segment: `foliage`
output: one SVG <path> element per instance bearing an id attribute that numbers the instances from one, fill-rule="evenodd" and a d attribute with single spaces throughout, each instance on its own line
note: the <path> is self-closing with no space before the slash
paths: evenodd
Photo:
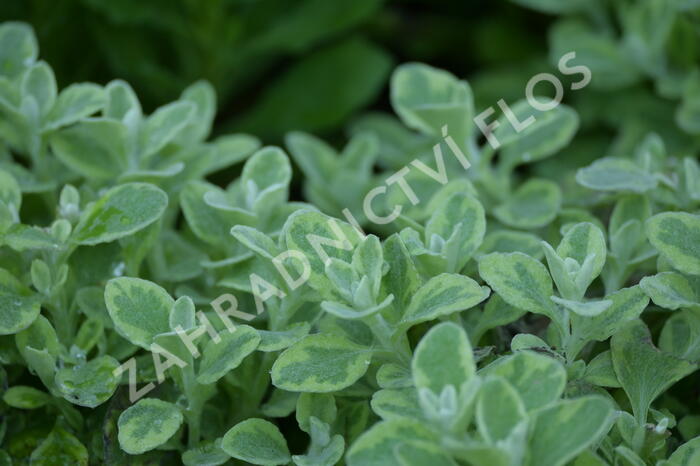
<path id="1" fill-rule="evenodd" d="M 698 73 L 693 42 L 696 1 L 568 2 L 517 0 L 518 4 L 557 16 L 549 33 L 552 63 L 572 48 L 578 52 L 575 64 L 591 67 L 592 83 L 552 110 L 535 110 L 526 99 L 511 102 L 492 134 L 501 144 L 495 148 L 473 120 L 482 108 L 481 86 L 425 64 L 407 63 L 394 70 L 389 87 L 396 116 L 370 114 L 350 124 L 348 141 L 341 150 L 302 130 L 287 133 L 284 147 L 262 146 L 258 138 L 241 132 L 209 139 L 217 102 L 213 87 L 201 80 L 186 88 L 179 99 L 146 114 L 134 90 L 123 80 L 58 88 L 51 66 L 40 60 L 31 26 L 11 21 L 0 25 L 0 344 L 2 412 L 0 461 L 4 464 L 223 464 L 298 465 L 645 466 L 695 465 L 700 461 L 700 415 L 696 391 L 700 354 L 700 192 L 694 95 Z M 355 81 L 340 85 L 350 93 L 371 81 L 361 66 L 382 67 L 365 56 L 362 40 L 343 45 L 342 60 L 330 53 L 305 67 L 360 64 Z M 262 104 L 261 121 L 274 112 L 286 90 Z M 282 29 L 274 44 L 293 36 L 305 30 L 302 22 Z M 618 98 L 620 114 L 605 114 L 596 105 Z M 222 186 L 213 181 L 231 166 L 241 174 Z M 305 203 L 290 189 L 298 166 Z M 512 126 L 511 116 L 535 122 L 520 132 Z M 640 107 L 665 120 L 640 118 Z M 380 189 L 368 209 L 366 193 Z M 287 79 L 305 81 L 303 72 Z"/>

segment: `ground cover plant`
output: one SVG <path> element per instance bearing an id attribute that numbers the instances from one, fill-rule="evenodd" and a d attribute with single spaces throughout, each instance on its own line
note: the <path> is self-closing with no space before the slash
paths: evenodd
<path id="1" fill-rule="evenodd" d="M 0 27 L 0 464 L 256 464 L 261 465 L 700 466 L 700 412 L 697 369 L 700 362 L 700 165 L 698 161 L 698 35 L 696 1 L 612 2 L 519 0 L 514 3 L 556 16 L 549 31 L 549 61 L 513 88 L 498 95 L 505 71 L 493 70 L 490 90 L 482 77 L 472 84 L 422 62 L 396 66 L 388 83 L 393 113 L 368 113 L 347 123 L 347 140 L 337 146 L 307 132 L 289 131 L 277 147 L 244 132 L 211 136 L 217 97 L 208 81 L 194 82 L 179 98 L 148 113 L 127 81 L 70 84 L 59 90 L 51 65 L 41 60 L 32 27 L 11 21 Z M 566 105 L 542 95 L 530 100 L 526 84 L 536 72 L 546 72 L 566 90 Z"/>

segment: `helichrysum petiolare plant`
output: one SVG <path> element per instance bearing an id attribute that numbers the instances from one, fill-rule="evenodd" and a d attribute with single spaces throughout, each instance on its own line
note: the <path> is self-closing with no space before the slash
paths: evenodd
<path id="1" fill-rule="evenodd" d="M 588 144 L 585 133 L 595 119 L 584 101 L 540 111 L 524 100 L 507 105 L 512 117 L 534 123 L 517 132 L 506 114 L 485 138 L 480 130 L 471 86 L 447 72 L 414 62 L 400 66 L 391 79 L 391 101 L 397 116 L 371 114 L 352 123 L 347 144 L 339 150 L 311 135 L 294 131 L 285 138 L 285 148 L 265 146 L 246 133 L 209 138 L 215 107 L 214 90 L 204 81 L 189 86 L 178 100 L 145 114 L 132 88 L 124 81 L 73 84 L 59 91 L 50 66 L 40 60 L 31 27 L 15 22 L 0 25 L 0 344 L 2 407 L 0 464 L 256 464 L 260 465 L 683 466 L 700 465 L 700 409 L 696 391 L 700 346 L 700 167 L 696 155 L 694 87 L 698 74 L 666 54 L 674 28 L 686 28 L 688 2 L 632 2 L 620 7 L 622 39 L 593 2 L 516 1 L 561 16 L 552 30 L 552 57 L 570 40 L 583 66 L 590 60 L 593 92 L 603 93 L 652 79 L 662 96 L 680 99 L 675 124 L 656 130 L 627 114 L 608 122 L 616 137 Z M 240 176 L 221 186 L 206 177 L 240 164 Z M 644 18 L 659 13 L 670 26 L 662 32 L 645 28 Z M 289 193 L 295 166 L 300 170 L 304 203 Z M 612 72 L 608 67 L 627 59 L 635 63 Z"/>

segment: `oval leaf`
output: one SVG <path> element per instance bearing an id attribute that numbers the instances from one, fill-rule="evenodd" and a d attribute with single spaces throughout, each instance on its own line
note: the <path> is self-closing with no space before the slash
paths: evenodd
<path id="1" fill-rule="evenodd" d="M 82 216 L 80 221 L 74 230 L 72 240 L 80 245 L 93 245 L 112 241 L 132 234 L 144 228 L 159 219 L 163 213 L 168 203 L 168 198 L 165 192 L 154 186 L 146 183 L 128 183 L 111 189 L 88 209 Z"/>

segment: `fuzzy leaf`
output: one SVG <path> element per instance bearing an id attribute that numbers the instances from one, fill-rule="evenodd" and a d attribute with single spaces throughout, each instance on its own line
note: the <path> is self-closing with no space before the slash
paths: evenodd
<path id="1" fill-rule="evenodd" d="M 504 378 L 498 377 L 486 378 L 481 387 L 476 409 L 476 421 L 480 433 L 488 443 L 495 444 L 500 441 L 506 440 L 514 428 L 522 421 L 526 419 L 526 409 L 517 391 Z"/>
<path id="2" fill-rule="evenodd" d="M 642 193 L 655 188 L 657 184 L 656 178 L 652 175 L 647 173 L 636 163 L 629 159 L 613 158 L 604 158 L 596 161 L 590 166 L 580 169 L 575 176 L 578 183 L 590 189 L 601 191 L 616 191 Z"/>
<path id="3" fill-rule="evenodd" d="M 183 128 L 188 124 L 190 120 L 195 114 L 195 105 L 191 102 L 181 101 L 177 101 L 159 108 L 148 119 L 142 130 L 141 136 L 142 152 L 142 156 L 148 156 L 157 152 L 174 139 Z"/>
<path id="4" fill-rule="evenodd" d="M 391 79 L 391 96 L 392 106 L 407 126 L 427 134 L 437 136 L 441 135 L 442 127 L 446 125 L 449 133 L 457 136 L 455 140 L 466 140 L 472 127 L 473 103 L 472 91 L 467 82 L 457 80 L 451 73 L 418 63 L 410 63 L 398 66 Z"/>
<path id="5" fill-rule="evenodd" d="M 267 330 L 259 330 L 258 333 L 261 338 L 257 351 L 270 352 L 277 351 L 285 349 L 294 344 L 306 336 L 310 330 L 310 324 L 306 322 L 301 322 L 290 325 L 286 330 L 271 331 Z"/>
<path id="6" fill-rule="evenodd" d="M 83 245 L 93 245 L 113 241 L 132 234 L 146 227 L 159 219 L 163 213 L 168 203 L 168 197 L 163 191 L 153 185 L 142 183 L 129 183 L 114 187 L 84 212 L 72 235 L 72 240 L 76 243 Z"/>
<path id="7" fill-rule="evenodd" d="M 61 91 L 53 107 L 47 116 L 44 126 L 44 130 L 50 130 L 69 125 L 93 114 L 104 107 L 106 103 L 106 95 L 102 87 L 91 83 L 81 83 L 70 85 Z"/>
<path id="8" fill-rule="evenodd" d="M 428 388 L 439 395 L 444 387 L 451 385 L 458 389 L 473 376 L 476 370 L 470 343 L 464 330 L 455 324 L 446 322 L 437 325 L 430 329 L 417 345 L 412 362 L 412 370 L 414 383 L 417 388 Z"/>
<path id="9" fill-rule="evenodd" d="M 394 450 L 401 444 L 414 441 L 426 441 L 430 442 L 436 440 L 436 435 L 424 425 L 412 420 L 402 418 L 377 423 L 359 437 L 348 451 L 346 458 L 348 466 L 403 466 L 394 455 Z"/>
<path id="10" fill-rule="evenodd" d="M 586 396 L 571 400 L 562 400 L 551 406 L 544 408 L 536 413 L 530 439 L 529 460 L 526 464 L 530 466 L 562 466 L 572 459 L 580 452 L 606 434 L 612 425 L 613 410 L 610 402 L 599 396 Z"/>
<path id="11" fill-rule="evenodd" d="M 510 122 L 506 116 L 501 117 L 494 135 L 501 145 L 501 151 L 503 163 L 510 167 L 526 163 L 531 163 L 551 156 L 569 144 L 579 127 L 579 119 L 576 111 L 566 105 L 560 104 L 551 109 L 543 111 L 535 109 L 527 100 L 523 99 L 513 104 L 511 110 L 517 120 L 523 122 L 532 116 L 535 120 L 519 131 Z M 536 96 L 536 100 L 546 103 L 548 99 Z"/>
<path id="12" fill-rule="evenodd" d="M 700 275 L 700 216 L 682 212 L 665 212 L 649 219 L 646 224 L 646 231 L 649 239 L 653 246 L 667 258 L 675 268 L 682 272 L 694 275 Z"/>
<path id="13" fill-rule="evenodd" d="M 329 300 L 342 302 L 342 297 L 335 291 L 332 283 L 326 275 L 325 262 L 332 257 L 348 263 L 352 262 L 352 252 L 358 241 L 358 234 L 349 224 L 317 212 L 307 211 L 298 211 L 290 216 L 285 224 L 283 231 L 287 247 L 302 252 L 308 260 L 310 268 L 309 284 L 315 289 L 323 294 Z M 293 261 L 298 269 L 301 265 L 296 265 L 298 261 Z"/>
<path id="14" fill-rule="evenodd" d="M 570 344 L 570 349 L 575 354 L 582 348 L 585 343 L 592 340 L 603 341 L 614 335 L 629 322 L 635 320 L 647 307 L 649 300 L 638 285 L 620 290 L 606 297 L 606 302 L 611 300 L 612 304 L 599 314 L 593 316 L 571 315 L 572 329 L 573 329 Z"/>
<path id="15" fill-rule="evenodd" d="M 514 228 L 527 229 L 539 228 L 551 222 L 556 216 L 559 211 L 562 200 L 562 195 L 559 186 L 551 181 L 539 179 L 531 179 L 519 187 L 506 202 L 493 209 L 494 216 L 503 223 Z"/>
<path id="16" fill-rule="evenodd" d="M 667 309 L 676 310 L 681 308 L 694 309 L 700 309 L 700 279 L 688 277 L 676 272 L 663 272 L 653 276 L 644 277 L 640 282 L 641 289 L 649 296 L 656 305 Z"/>
<path id="17" fill-rule="evenodd" d="M 31 464 L 69 464 L 77 466 L 88 466 L 88 451 L 84 445 L 74 436 L 59 426 L 55 426 L 51 432 L 37 447 L 31 454 L 29 460 Z"/>
<path id="18" fill-rule="evenodd" d="M 486 222 L 484 210 L 480 202 L 472 197 L 462 193 L 456 193 L 443 202 L 429 220 L 426 225 L 425 235 L 428 243 L 434 234 L 445 240 L 448 244 L 454 241 L 455 247 L 449 250 L 448 262 L 454 261 L 455 265 L 450 270 L 460 271 L 470 259 L 472 255 L 482 243 L 486 227 Z M 461 228 L 457 227 L 461 224 Z"/>
<path id="19" fill-rule="evenodd" d="M 148 350 L 155 336 L 162 333 L 170 332 L 169 316 L 175 302 L 164 289 L 154 283 L 136 278 L 123 277 L 109 280 L 105 289 L 105 300 L 109 314 L 113 321 L 116 329 L 132 343 Z"/>
<path id="20" fill-rule="evenodd" d="M 39 314 L 41 306 L 40 299 L 11 274 L 4 269 L 0 269 L 0 335 L 5 335 L 14 334 L 23 330 L 30 326 L 35 320 Z"/>
<path id="21" fill-rule="evenodd" d="M 287 464 L 291 459 L 286 441 L 279 430 L 274 424 L 261 419 L 251 418 L 237 424 L 224 435 L 221 447 L 225 452 L 234 458 L 256 465 L 280 465 Z"/>
<path id="22" fill-rule="evenodd" d="M 620 382 L 631 402 L 634 414 L 640 424 L 645 423 L 650 405 L 659 395 L 680 379 L 695 371 L 698 366 L 671 354 L 662 352 L 653 346 L 649 331 L 643 322 L 638 320 L 631 322 L 612 337 L 611 348 L 614 368 Z"/>
<path id="23" fill-rule="evenodd" d="M 468 309 L 475 306 L 486 299 L 491 291 L 486 287 L 480 286 L 472 279 L 462 275 L 454 274 L 441 274 L 430 279 L 417 291 L 402 318 L 401 324 L 412 325 L 417 323 L 435 319 L 459 311 Z"/>
<path id="24" fill-rule="evenodd" d="M 364 375 L 369 365 L 371 358 L 371 350 L 356 344 L 342 337 L 323 334 L 317 334 L 308 336 L 284 351 L 275 362 L 272 368 L 272 381 L 275 386 L 290 391 L 313 392 L 319 393 L 336 391 L 351 385 Z"/>
<path id="25" fill-rule="evenodd" d="M 220 342 L 212 339 L 204 346 L 202 359 L 197 377 L 197 382 L 201 384 L 207 384 L 214 383 L 227 373 L 240 365 L 244 358 L 253 352 L 258 346 L 261 339 L 258 333 L 254 328 L 244 325 L 237 326 L 232 333 L 226 330 L 219 334 Z"/>
<path id="26" fill-rule="evenodd" d="M 137 455 L 156 448 L 166 442 L 176 433 L 183 421 L 183 416 L 179 408 L 171 403 L 151 398 L 144 398 L 121 413 L 118 420 L 118 437 L 121 448 L 126 452 L 133 455 Z"/>
<path id="27" fill-rule="evenodd" d="M 383 254 L 389 266 L 389 269 L 383 280 L 388 292 L 395 297 L 395 304 L 400 309 L 404 310 L 409 306 L 416 292 L 420 287 L 422 282 L 417 268 L 413 260 L 401 238 L 398 234 L 394 234 L 384 241 L 383 248 Z"/>
<path id="28" fill-rule="evenodd" d="M 531 312 L 545 315 L 556 321 L 560 319 L 559 312 L 550 299 L 553 293 L 552 281 L 546 268 L 538 261 L 522 253 L 517 252 L 513 253 L 493 253 L 481 258 L 479 262 L 479 273 L 492 289 L 498 293 L 506 302 L 518 308 Z"/>
<path id="29" fill-rule="evenodd" d="M 56 385 L 65 398 L 76 405 L 95 408 L 109 399 L 117 389 L 120 379 L 114 375 L 114 371 L 119 367 L 119 362 L 111 356 L 103 355 L 83 364 L 61 369 L 56 373 Z"/>
<path id="30" fill-rule="evenodd" d="M 562 364 L 547 356 L 537 354 L 530 351 L 524 351 L 501 358 L 479 372 L 486 376 L 501 376 L 516 388 L 527 410 L 532 411 L 548 405 L 558 399 L 563 392 L 566 382 L 566 372 Z"/>
<path id="31" fill-rule="evenodd" d="M 72 170 L 83 176 L 105 180 L 113 178 L 115 173 L 125 169 L 127 162 L 127 127 L 119 122 L 108 119 L 95 118 L 82 121 L 74 125 L 51 134 L 49 141 L 52 149 L 57 158 Z"/>
<path id="32" fill-rule="evenodd" d="M 399 417 L 403 417 L 409 419 L 419 419 L 423 418 L 423 413 L 420 407 L 418 395 L 415 388 L 411 387 L 410 388 L 388 389 L 379 390 L 372 395 L 371 404 L 372 410 L 383 419 L 387 420 Z"/>

